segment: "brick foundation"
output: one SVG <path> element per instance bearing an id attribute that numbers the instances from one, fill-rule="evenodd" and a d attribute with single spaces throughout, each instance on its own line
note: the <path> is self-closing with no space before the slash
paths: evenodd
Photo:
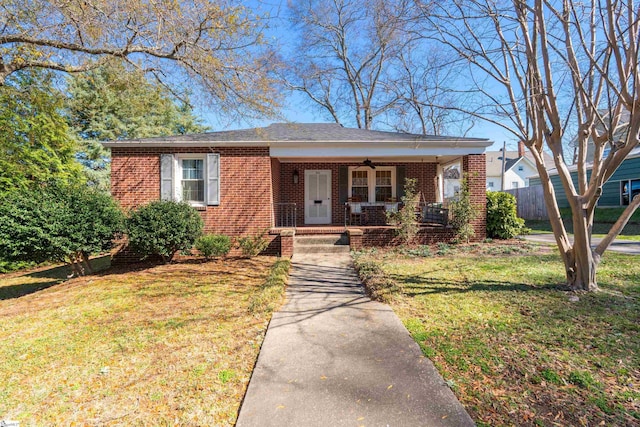
<path id="1" fill-rule="evenodd" d="M 347 233 L 349 241 L 350 250 L 354 251 L 363 248 L 363 231 L 360 229 L 347 229 Z"/>
<path id="2" fill-rule="evenodd" d="M 364 228 L 361 243 L 362 247 L 398 246 L 402 243 L 397 236 L 394 228 L 390 227 L 373 227 L 373 228 Z M 443 242 L 448 242 L 452 240 L 455 234 L 453 229 L 449 227 L 421 227 L 418 232 L 415 241 L 416 244 L 427 245 Z"/>
<path id="3" fill-rule="evenodd" d="M 291 258 L 293 255 L 294 247 L 294 243 L 295 229 L 284 229 L 279 231 L 280 241 L 280 256 L 282 257 Z"/>

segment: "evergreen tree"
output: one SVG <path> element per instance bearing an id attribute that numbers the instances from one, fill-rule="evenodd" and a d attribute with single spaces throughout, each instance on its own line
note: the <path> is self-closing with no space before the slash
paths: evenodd
<path id="1" fill-rule="evenodd" d="M 149 81 L 143 72 L 125 67 L 122 62 L 113 61 L 105 65 L 83 74 L 73 75 L 68 82 L 68 97 L 67 102 L 68 120 L 72 129 L 82 141 L 81 148 L 77 155 L 78 160 L 85 166 L 85 172 L 90 184 L 102 190 L 107 190 L 109 181 L 109 153 L 101 146 L 100 141 L 140 138 L 202 132 L 207 129 L 200 124 L 187 103 L 175 100 L 164 86 Z"/>
<path id="2" fill-rule="evenodd" d="M 76 140 L 72 135 L 63 115 L 63 95 L 55 88 L 52 73 L 34 69 L 14 73 L 8 78 L 5 85 L 0 87 L 0 195 L 19 189 L 26 189 L 35 185 L 53 181 L 69 183 L 81 180 L 81 169 L 74 157 L 76 150 Z"/>

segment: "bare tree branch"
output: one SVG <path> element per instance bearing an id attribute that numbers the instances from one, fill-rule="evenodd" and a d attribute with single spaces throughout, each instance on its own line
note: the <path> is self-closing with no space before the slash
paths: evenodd
<path id="1" fill-rule="evenodd" d="M 629 154 L 639 146 L 640 122 L 640 84 L 638 74 L 638 56 L 640 9 L 631 1 L 604 0 L 588 2 L 541 0 L 514 0 L 503 2 L 488 0 L 467 0 L 463 2 L 445 2 L 423 9 L 423 18 L 432 27 L 422 35 L 428 39 L 437 41 L 471 70 L 460 90 L 475 94 L 475 101 L 460 107 L 467 113 L 507 129 L 528 147 L 533 156 L 543 187 L 551 224 L 566 268 L 567 280 L 574 288 L 597 289 L 596 271 L 600 256 L 622 229 L 640 201 L 634 200 L 595 251 L 590 248 L 594 210 L 601 195 L 603 186 Z M 543 149 L 551 153 L 559 182 L 571 208 L 575 242 L 570 242 L 563 224 L 550 175 L 544 162 Z M 575 170 L 568 166 L 565 157 L 566 148 L 572 143 L 574 147 Z M 606 146 L 611 149 L 605 157 Z"/>
<path id="2" fill-rule="evenodd" d="M 43 68 L 73 73 L 91 70 L 110 57 L 121 58 L 143 69 L 166 71 L 161 77 L 165 85 L 193 91 L 195 85 L 201 87 L 218 108 L 257 114 L 272 113 L 278 104 L 271 73 L 276 63 L 262 40 L 263 23 L 247 9 L 224 0 L 188 0 L 177 2 L 148 2 L 141 0 L 34 0 L 24 3 L 15 1 L 3 2 L 0 6 L 0 85 L 14 72 L 28 68 Z"/>

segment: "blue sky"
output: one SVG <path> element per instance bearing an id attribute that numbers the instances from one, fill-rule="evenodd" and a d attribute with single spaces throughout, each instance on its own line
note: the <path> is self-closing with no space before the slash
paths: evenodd
<path id="1" fill-rule="evenodd" d="M 319 110 L 308 102 L 299 94 L 289 94 L 285 100 L 285 106 L 281 112 L 283 120 L 273 119 L 230 121 L 208 113 L 203 109 L 196 108 L 196 113 L 201 116 L 205 124 L 213 130 L 267 126 L 272 123 L 280 121 L 286 121 L 304 123 L 332 122 L 331 118 L 323 116 Z M 286 0 L 251 0 L 243 2 L 246 6 L 252 8 L 262 14 L 267 12 L 271 19 L 267 37 L 271 38 L 274 42 L 281 45 L 283 49 L 290 46 L 289 42 L 297 35 L 290 29 L 291 25 L 286 18 Z M 507 149 L 517 150 L 517 142 L 513 136 L 498 126 L 491 123 L 475 119 L 475 125 L 466 136 L 472 137 L 487 138 L 494 141 L 494 146 L 488 147 L 490 151 L 501 149 L 506 140 Z"/>

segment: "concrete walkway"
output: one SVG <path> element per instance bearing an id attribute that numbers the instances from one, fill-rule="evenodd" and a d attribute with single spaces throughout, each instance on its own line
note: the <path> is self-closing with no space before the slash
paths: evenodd
<path id="1" fill-rule="evenodd" d="M 286 305 L 274 315 L 270 324 L 236 424 L 240 427 L 265 426 L 474 426 L 473 422 L 431 363 L 422 353 L 398 318 L 388 306 L 371 300 L 365 296 L 357 278 L 348 253 L 333 254 L 298 254 L 294 255 Z"/>
<path id="2" fill-rule="evenodd" d="M 607 249 L 607 251 L 611 251 L 616 252 L 634 255 L 640 255 L 640 242 L 636 241 L 624 240 L 615 239 Z M 547 243 L 555 245 L 556 243 L 554 235 L 550 233 L 546 234 L 532 234 L 524 236 L 526 240 L 542 243 Z M 599 244 L 602 239 L 600 238 L 592 238 L 592 247 L 595 248 Z M 573 241 L 573 236 L 570 235 L 570 240 Z"/>

